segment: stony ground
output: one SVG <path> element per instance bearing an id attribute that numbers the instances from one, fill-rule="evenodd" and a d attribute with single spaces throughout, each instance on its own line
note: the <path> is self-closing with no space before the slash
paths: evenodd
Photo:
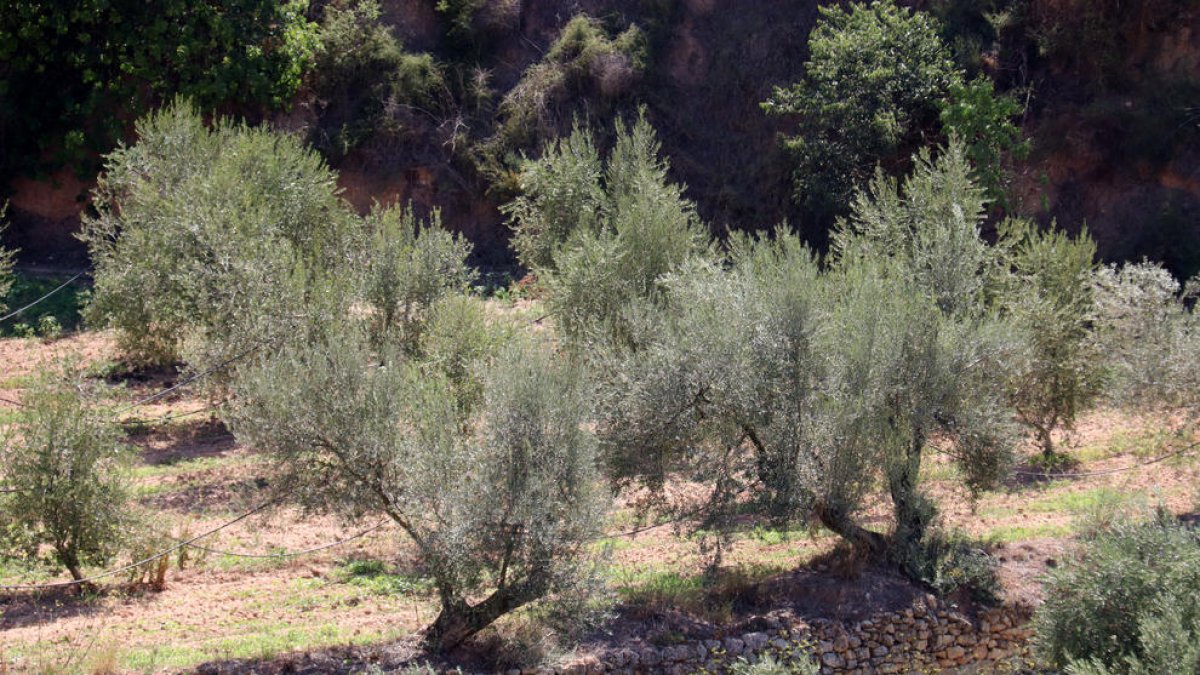
<path id="1" fill-rule="evenodd" d="M 296 557 L 243 557 L 284 554 L 347 539 L 376 526 L 377 520 L 347 523 L 280 508 L 254 516 L 204 541 L 206 548 L 173 557 L 165 588 L 156 591 L 122 576 L 102 580 L 91 592 L 0 593 L 0 672 L 178 672 L 203 667 L 208 672 L 266 672 L 309 659 L 331 664 L 404 663 L 416 655 L 416 633 L 437 611 L 429 589 L 404 540 L 385 524 L 340 546 Z M 701 539 L 682 522 L 649 529 L 625 507 L 614 513 L 611 525 L 611 579 L 620 599 L 615 618 L 573 652 L 564 651 L 519 615 L 508 620 L 452 659 L 468 668 L 515 667 L 538 661 L 566 660 L 613 646 L 667 645 L 752 631 L 760 616 L 784 613 L 809 619 L 851 619 L 907 606 L 922 590 L 886 572 L 854 568 L 830 553 L 835 541 L 828 534 L 778 530 L 749 520 L 725 552 L 717 583 L 705 585 Z M 927 465 L 925 480 L 943 512 L 945 524 L 986 540 L 999 561 L 1008 602 L 1037 603 L 1040 575 L 1069 555 L 1071 537 L 1080 529 L 1129 505 L 1162 505 L 1179 514 L 1195 511 L 1200 464 L 1195 453 L 1171 460 L 1118 473 L 1050 480 L 1018 475 L 1005 489 L 973 497 L 955 486 L 953 467 L 940 461 Z M 258 504 L 270 473 L 250 450 L 238 445 L 195 392 L 185 390 L 125 417 L 140 458 L 135 473 L 139 503 L 149 521 L 176 538 L 183 538 L 220 524 Z M 36 374 L 64 357 L 75 358 L 118 388 L 113 397 L 127 401 L 164 389 L 179 380 L 173 371 L 120 376 L 110 335 L 83 332 L 49 343 L 31 339 L 0 339 L 0 399 L 18 400 Z M 1091 415 L 1061 442 L 1080 462 L 1073 471 L 1090 472 L 1134 466 L 1183 444 L 1168 421 L 1105 411 Z M 48 570 L 0 563 L 0 585 L 43 583 L 63 578 Z M 20 408 L 0 400 L 0 425 L 17 420 Z M 885 512 L 883 501 L 868 515 L 883 528 Z"/>

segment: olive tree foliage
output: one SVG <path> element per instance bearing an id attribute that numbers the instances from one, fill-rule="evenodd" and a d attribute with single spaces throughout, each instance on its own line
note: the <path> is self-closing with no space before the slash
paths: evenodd
<path id="1" fill-rule="evenodd" d="M 22 417 L 0 437 L 0 554 L 34 559 L 45 546 L 57 564 L 66 569 L 75 580 L 82 580 L 85 565 L 104 565 L 119 551 L 132 521 L 130 485 L 131 452 L 121 443 L 122 432 L 89 398 L 85 383 L 67 367 L 62 373 L 46 373 L 23 397 Z"/>
<path id="2" fill-rule="evenodd" d="M 1085 231 L 1074 237 L 1054 228 L 1040 230 L 1031 223 L 1013 220 L 1002 226 L 1001 245 L 1007 252 L 1013 275 L 1004 302 L 1029 341 L 1028 358 L 1015 370 L 1010 393 L 1017 420 L 1032 430 L 1046 460 L 1054 459 L 1055 451 L 1052 435 L 1057 428 L 1071 428 L 1078 414 L 1098 398 L 1103 388 L 1103 357 L 1092 331 L 1096 311 L 1093 281 L 1096 247 Z"/>
<path id="3" fill-rule="evenodd" d="M 951 145 L 938 160 L 920 160 L 917 172 L 902 187 L 883 177 L 857 200 L 853 217 L 841 225 L 836 256 L 824 270 L 796 236 L 779 230 L 770 241 L 733 237 L 728 266 L 698 259 L 665 279 L 665 309 L 658 316 L 634 318 L 637 349 L 614 346 L 601 357 L 601 434 L 610 468 L 617 479 L 659 487 L 675 472 L 704 477 L 714 513 L 748 498 L 781 519 L 815 519 L 868 555 L 891 558 L 917 576 L 923 573 L 918 553 L 935 511 L 917 484 L 922 462 L 930 452 L 944 452 L 960 464 L 968 487 L 981 490 L 1004 475 L 1013 443 L 1000 372 L 1020 346 L 1009 324 L 988 308 L 987 295 L 995 265 L 979 235 L 981 201 L 960 148 Z M 891 498 L 894 528 L 890 537 L 868 530 L 861 521 L 868 494 L 882 486 Z"/>
<path id="4" fill-rule="evenodd" d="M 1195 281 L 1183 288 L 1162 265 L 1145 262 L 1101 267 L 1095 275 L 1096 340 L 1106 356 L 1108 397 L 1115 402 L 1141 408 L 1183 408 L 1195 414 L 1200 410 L 1200 322 L 1187 302 L 1196 292 Z"/>
<path id="5" fill-rule="evenodd" d="M 1200 674 L 1200 598 L 1195 589 L 1200 586 L 1200 531 L 1177 522 L 1171 514 L 1161 513 L 1143 522 L 1126 519 L 1084 541 L 1072 564 L 1059 566 L 1048 579 L 1046 599 L 1035 615 L 1037 649 L 1049 664 L 1074 675 L 1148 675 L 1158 673 Z"/>
<path id="6" fill-rule="evenodd" d="M 505 207 L 515 233 L 514 243 L 522 263 L 543 278 L 549 291 L 549 305 L 565 335 L 573 340 L 600 335 L 619 338 L 629 330 L 621 314 L 628 305 L 658 297 L 660 279 L 693 257 L 706 255 L 710 245 L 709 235 L 697 215 L 694 204 L 683 197 L 683 187 L 668 181 L 669 164 L 660 157 L 661 146 L 650 123 L 641 115 L 631 128 L 617 121 L 615 146 L 602 162 L 590 130 L 576 128 L 568 139 L 549 145 L 540 159 L 528 162 L 522 175 L 523 194 Z"/>
<path id="7" fill-rule="evenodd" d="M 472 246 L 462 237 L 441 227 L 440 216 L 436 211 L 424 222 L 408 207 L 394 206 L 386 209 L 377 208 L 365 219 L 369 238 L 361 264 L 363 272 L 362 294 L 371 314 L 371 332 L 377 345 L 394 339 L 411 351 L 417 349 L 430 307 L 439 299 L 467 289 L 476 275 L 467 262 Z"/>
<path id="8" fill-rule="evenodd" d="M 590 544 L 602 526 L 607 497 L 596 461 L 596 441 L 584 427 L 590 412 L 589 396 L 578 369 L 545 347 L 531 342 L 495 340 L 476 349 L 481 358 L 470 359 L 465 336 L 487 334 L 486 314 L 458 308 L 433 313 L 449 324 L 429 327 L 427 348 L 416 358 L 395 341 L 376 347 L 366 327 L 352 320 L 311 327 L 307 339 L 283 348 L 239 378 L 232 426 L 238 435 L 273 459 L 278 469 L 277 487 L 310 508 L 354 517 L 380 512 L 410 537 L 442 606 L 426 637 L 432 646 L 452 648 L 507 613 L 534 602 L 578 616 L 597 587 L 598 555 Z M 463 383 L 479 385 L 475 396 Z"/>
<path id="9" fill-rule="evenodd" d="M 358 222 L 337 195 L 336 176 L 319 157 L 296 138 L 218 118 L 207 126 L 199 112 L 186 102 L 179 101 L 138 121 L 136 143 L 110 153 L 93 196 L 96 215 L 85 220 L 81 237 L 88 245 L 94 266 L 95 290 L 85 316 L 92 324 L 116 327 L 120 348 L 136 363 L 174 362 L 190 344 L 192 366 L 212 363 L 289 332 L 294 313 L 311 285 L 351 259 Z"/>
<path id="10" fill-rule="evenodd" d="M 0 246 L 0 313 L 7 309 L 5 301 L 13 283 L 13 278 L 12 273 L 15 260 L 15 251 Z M 7 209 L 7 203 L 0 207 L 0 235 L 3 235 L 7 225 L 4 219 L 5 213 Z"/>

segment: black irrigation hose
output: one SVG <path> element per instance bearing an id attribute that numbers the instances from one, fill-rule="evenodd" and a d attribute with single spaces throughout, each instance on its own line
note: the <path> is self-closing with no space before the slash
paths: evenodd
<path id="1" fill-rule="evenodd" d="M 195 374 L 168 388 L 139 400 L 114 412 L 115 415 L 120 415 L 139 407 L 158 400 L 201 379 L 219 371 L 255 352 L 262 347 L 264 343 L 258 343 L 248 349 L 233 356 L 202 372 Z"/>
<path id="2" fill-rule="evenodd" d="M 0 402 L 6 403 L 15 406 L 19 408 L 24 408 L 28 407 L 28 405 L 16 400 L 4 397 L 0 397 Z"/>
<path id="3" fill-rule="evenodd" d="M 276 503 L 279 500 L 271 500 L 262 504 L 248 512 L 207 531 L 142 560 L 94 575 L 83 579 L 42 584 L 0 585 L 0 591 L 19 591 L 28 590 L 37 591 L 56 588 L 64 588 L 86 584 L 131 570 L 166 556 L 242 521 Z"/>
<path id="4" fill-rule="evenodd" d="M 1134 464 L 1130 466 L 1111 469 L 1086 472 L 1071 472 L 1057 473 L 1044 471 L 1040 472 L 1015 470 L 1014 474 L 1029 476 L 1051 478 L 1075 478 L 1116 474 L 1159 463 L 1191 451 L 1200 447 L 1200 443 L 1194 443 L 1145 462 Z"/>
<path id="5" fill-rule="evenodd" d="M 217 410 L 224 404 L 218 404 L 191 411 L 163 416 L 154 420 L 148 420 L 135 417 L 126 419 L 119 421 L 123 425 L 139 425 L 145 427 L 154 427 L 170 421 Z"/>
<path id="6" fill-rule="evenodd" d="M 369 528 L 344 539 L 311 548 L 296 551 L 268 554 L 260 554 L 231 551 L 219 549 L 193 544 L 187 544 L 188 547 L 214 554 L 240 558 L 261 559 L 291 558 L 305 555 L 337 547 L 359 539 L 383 527 L 391 521 L 384 520 Z"/>
<path id="7" fill-rule="evenodd" d="M 17 316 L 46 300 L 62 290 L 67 286 L 73 282 L 86 274 L 86 272 L 80 272 L 75 275 L 57 287 L 36 300 L 1 317 L 0 318 L 0 323 Z"/>

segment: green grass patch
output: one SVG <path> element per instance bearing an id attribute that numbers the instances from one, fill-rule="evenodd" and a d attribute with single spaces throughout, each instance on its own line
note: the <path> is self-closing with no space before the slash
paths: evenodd
<path id="1" fill-rule="evenodd" d="M 144 672 L 154 672 L 189 668 L 205 662 L 232 659 L 273 659 L 284 653 L 301 649 L 312 650 L 338 645 L 365 645 L 398 638 L 404 634 L 403 630 L 365 632 L 357 635 L 339 625 L 330 623 L 310 626 L 287 626 L 262 622 L 241 626 L 246 630 L 242 634 L 206 640 L 197 645 L 180 645 L 158 646 L 128 651 L 121 656 L 121 665 L 126 669 Z"/>
<path id="2" fill-rule="evenodd" d="M 1058 538 L 1070 536 L 1075 532 L 1071 525 L 1063 523 L 1044 523 L 1036 525 L 1008 525 L 995 527 L 988 531 L 982 538 L 986 543 L 1011 543 L 1035 539 L 1052 538 Z"/>
<path id="3" fill-rule="evenodd" d="M 1081 491 L 1058 490 L 1051 491 L 1035 499 L 1030 500 L 1019 507 L 1002 507 L 985 509 L 981 515 L 994 518 L 1014 518 L 1024 513 L 1057 513 L 1073 516 L 1079 516 L 1103 509 L 1126 506 L 1137 500 L 1138 496 L 1108 487 L 1100 487 Z M 1066 485 L 1059 481 L 1058 486 Z"/>
<path id="4" fill-rule="evenodd" d="M 0 389 L 25 389 L 31 387 L 36 381 L 35 375 L 23 375 L 21 376 L 13 376 L 0 379 Z"/>
<path id="5" fill-rule="evenodd" d="M 155 464 L 144 464 L 136 466 L 133 471 L 133 479 L 138 480 L 145 480 L 153 478 L 164 478 L 193 473 L 199 473 L 220 468 L 237 466 L 252 462 L 252 458 L 242 455 L 225 455 L 223 456 L 211 456 L 179 460 Z"/>
<path id="6" fill-rule="evenodd" d="M 428 578 L 389 571 L 388 566 L 383 561 L 375 559 L 355 559 L 347 562 L 338 570 L 337 575 L 343 583 L 360 588 L 373 595 L 399 595 L 426 594 L 433 591 L 432 581 Z"/>
<path id="7" fill-rule="evenodd" d="M 1129 430 L 1117 432 L 1101 443 L 1081 447 L 1067 453 L 1072 457 L 1082 462 L 1098 461 L 1119 456 L 1131 456 L 1141 459 L 1147 459 L 1159 456 L 1167 451 L 1172 446 L 1178 442 L 1187 440 L 1186 431 L 1156 428 L 1152 429 Z"/>
<path id="8" fill-rule="evenodd" d="M 675 608 L 717 623 L 729 621 L 735 603 L 756 598 L 758 583 L 787 569 L 792 565 L 755 563 L 720 569 L 713 575 L 683 573 L 664 567 L 652 567 L 636 570 L 617 568 L 612 571 L 612 583 L 619 597 L 628 604 L 653 608 Z"/>
<path id="9" fill-rule="evenodd" d="M 24 415 L 20 410 L 10 409 L 0 409 L 0 426 L 3 426 L 19 422 L 24 419 Z"/>

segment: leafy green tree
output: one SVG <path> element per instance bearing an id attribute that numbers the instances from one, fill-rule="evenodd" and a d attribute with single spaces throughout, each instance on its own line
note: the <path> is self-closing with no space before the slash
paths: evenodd
<path id="1" fill-rule="evenodd" d="M 441 611 L 426 635 L 432 647 L 451 649 L 507 613 L 534 602 L 582 612 L 597 585 L 597 557 L 589 543 L 601 530 L 607 496 L 597 468 L 594 437 L 584 426 L 591 408 L 578 369 L 540 345 L 512 343 L 474 371 L 483 389 L 477 405 L 464 405 L 453 383 L 435 361 L 412 358 L 394 344 L 372 350 L 369 337 L 352 320 L 314 328 L 314 337 L 301 344 L 288 345 L 240 379 L 232 421 L 236 434 L 274 459 L 279 471 L 277 486 L 309 507 L 354 517 L 372 511 L 389 517 L 411 539 L 441 601 Z"/>
<path id="2" fill-rule="evenodd" d="M 332 272 L 346 267 L 362 249 L 362 223 L 337 195 L 336 176 L 318 155 L 295 138 L 217 118 L 210 128 L 190 104 L 178 102 L 137 122 L 138 142 L 109 154 L 94 195 L 95 216 L 85 219 L 81 237 L 88 245 L 94 266 L 95 290 L 85 315 L 92 324 L 117 328 L 119 344 L 132 361 L 172 363 L 183 351 L 194 368 L 209 365 L 288 334 L 307 293 L 323 279 L 346 277 Z"/>
<path id="3" fill-rule="evenodd" d="M 1007 304 L 1030 342 L 1028 358 L 1016 372 L 1011 394 L 1017 420 L 1033 430 L 1047 462 L 1056 458 L 1052 435 L 1059 427 L 1070 428 L 1080 412 L 1100 395 L 1103 381 L 1103 360 L 1091 331 L 1095 315 L 1093 284 L 1096 248 L 1086 231 L 1073 238 L 1056 229 L 1040 230 L 1029 222 L 1009 221 L 1003 229 L 1001 244 L 1010 251 L 1014 285 Z"/>
<path id="4" fill-rule="evenodd" d="M 969 82 L 952 84 L 945 99 L 941 102 L 940 121 L 945 132 L 962 140 L 966 146 L 966 152 L 975 169 L 977 179 L 994 202 L 1004 205 L 1007 195 L 1008 181 L 1003 164 L 1006 155 L 1025 160 L 1030 150 L 1031 142 L 1023 137 L 1020 128 L 1012 121 L 1023 112 L 1023 106 L 1010 96 L 996 94 L 992 81 L 984 77 L 979 77 Z"/>
<path id="5" fill-rule="evenodd" d="M 35 556 L 43 545 L 51 549 L 54 559 L 77 580 L 84 579 L 83 566 L 106 564 L 119 550 L 131 520 L 129 480 L 131 453 L 120 443 L 121 431 L 115 423 L 105 421 L 100 410 L 81 393 L 84 383 L 68 369 L 63 374 L 46 375 L 24 395 L 22 418 L 5 434 L 0 456 L 3 460 L 0 474 L 6 494 L 0 494 L 0 536 L 7 554 Z"/>
<path id="6" fill-rule="evenodd" d="M 1146 522 L 1123 521 L 1085 541 L 1072 564 L 1060 566 L 1051 573 L 1045 600 L 1035 616 L 1038 649 L 1050 664 L 1076 675 L 1149 675 L 1153 673 L 1193 674 L 1200 672 L 1200 598 L 1194 590 L 1200 585 L 1200 532 L 1179 523 L 1171 515 L 1163 513 Z"/>
<path id="7" fill-rule="evenodd" d="M 912 151 L 928 142 L 939 113 L 938 103 L 961 78 L 948 49 L 941 43 L 936 22 L 926 14 L 899 7 L 891 0 L 876 0 L 869 3 L 851 2 L 845 9 L 836 5 L 821 8 L 821 19 L 809 38 L 810 59 L 804 64 L 804 78 L 789 87 L 778 87 L 763 106 L 769 113 L 796 116 L 800 128 L 783 143 L 796 156 L 795 191 L 797 199 L 814 213 L 828 215 L 842 214 L 856 187 L 864 183 L 879 162 L 890 170 L 899 169 Z"/>
<path id="8" fill-rule="evenodd" d="M 37 169 L 48 156 L 77 165 L 93 153 L 108 151 L 124 133 L 129 120 L 178 94 L 194 99 L 205 110 L 223 104 L 246 110 L 283 107 L 299 87 L 315 48 L 315 26 L 306 20 L 307 0 L 160 0 L 154 3 L 137 0 L 85 0 L 68 4 L 38 0 L 8 1 L 0 15 L 0 144 L 0 173 Z M 47 83 L 52 83 L 53 95 L 46 95 Z"/>
<path id="9" fill-rule="evenodd" d="M 1028 150 L 1013 119 L 1023 108 L 1010 97 L 996 94 L 990 81 L 981 78 L 968 82 L 941 38 L 939 22 L 927 14 L 897 6 L 893 0 L 875 0 L 821 8 L 821 19 L 809 38 L 810 58 L 804 65 L 804 78 L 791 86 L 775 88 L 773 95 L 761 105 L 768 113 L 796 117 L 798 132 L 785 138 L 784 145 L 795 157 L 795 199 L 824 221 L 847 213 L 854 191 L 868 181 L 877 165 L 894 175 L 907 171 L 909 155 L 919 148 L 953 135 L 965 142 L 979 182 L 994 200 L 1001 199 L 1006 189 L 1001 159 L 1009 152 L 1021 156 Z"/>

